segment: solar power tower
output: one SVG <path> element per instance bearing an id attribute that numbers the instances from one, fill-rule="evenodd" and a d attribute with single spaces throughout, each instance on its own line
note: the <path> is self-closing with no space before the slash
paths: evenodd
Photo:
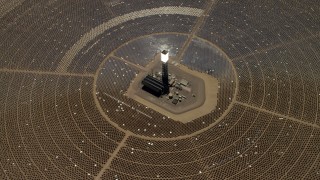
<path id="1" fill-rule="evenodd" d="M 169 94 L 170 88 L 169 90 L 169 85 L 168 68 L 169 52 L 165 50 L 164 49 L 161 53 L 162 69 L 162 81 L 164 88 L 164 92 L 162 93 L 166 94 Z"/>

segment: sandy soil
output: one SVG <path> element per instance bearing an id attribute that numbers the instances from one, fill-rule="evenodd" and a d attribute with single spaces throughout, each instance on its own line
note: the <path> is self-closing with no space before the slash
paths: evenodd
<path id="1" fill-rule="evenodd" d="M 172 108 L 171 106 L 166 103 L 156 102 L 154 101 L 158 101 L 156 97 L 149 96 L 145 96 L 142 94 L 147 92 L 141 92 L 141 82 L 144 77 L 153 69 L 157 66 L 160 57 L 156 56 L 155 60 L 146 66 L 147 71 L 141 71 L 134 80 L 131 84 L 125 96 L 127 96 L 148 107 L 176 121 L 181 121 L 179 122 L 185 123 L 189 122 L 204 115 L 209 113 L 215 109 L 217 104 L 218 80 L 211 76 L 207 74 L 191 70 L 182 64 L 178 64 L 175 68 L 177 68 L 187 74 L 191 77 L 193 76 L 202 80 L 204 89 L 199 89 L 200 92 L 196 92 L 197 96 L 195 102 L 189 105 L 181 107 L 177 106 L 176 108 Z M 170 62 L 175 58 L 170 58 L 169 64 Z"/>

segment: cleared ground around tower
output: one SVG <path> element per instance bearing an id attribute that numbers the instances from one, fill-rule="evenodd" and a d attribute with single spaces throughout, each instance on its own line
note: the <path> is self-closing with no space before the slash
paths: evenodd
<path id="1" fill-rule="evenodd" d="M 176 121 L 179 121 L 183 123 L 187 123 L 191 121 L 204 115 L 209 113 L 215 109 L 217 104 L 217 95 L 219 87 L 218 80 L 211 76 L 207 74 L 192 70 L 181 64 L 174 66 L 170 64 L 169 68 L 169 72 L 175 74 L 186 77 L 190 82 L 194 82 L 194 88 L 196 96 L 193 102 L 186 104 L 182 104 L 174 105 L 168 102 L 163 102 L 167 100 L 162 98 L 158 98 L 151 95 L 141 89 L 141 81 L 146 75 L 154 70 L 156 66 L 159 66 L 160 61 L 159 56 L 156 56 L 155 60 L 150 63 L 146 68 L 146 71 L 141 71 L 139 73 L 131 84 L 126 94 L 130 98 L 131 98 L 147 107 L 152 109 Z M 169 63 L 174 59 L 175 58 L 170 58 Z"/>

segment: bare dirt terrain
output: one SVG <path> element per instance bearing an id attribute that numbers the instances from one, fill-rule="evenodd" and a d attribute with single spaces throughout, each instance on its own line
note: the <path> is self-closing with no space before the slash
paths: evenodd
<path id="1" fill-rule="evenodd" d="M 217 94 L 219 89 L 218 80 L 211 76 L 207 74 L 191 70 L 185 66 L 181 64 L 174 66 L 170 64 L 169 72 L 174 73 L 178 75 L 186 77 L 193 85 L 193 92 L 197 96 L 192 99 L 188 99 L 188 101 L 180 104 L 175 105 L 169 102 L 164 102 L 168 100 L 162 98 L 158 98 L 142 90 L 141 87 L 142 87 L 141 82 L 145 76 L 153 70 L 159 65 L 160 61 L 160 57 L 158 54 L 156 57 L 146 68 L 147 71 L 140 71 L 140 72 L 131 84 L 126 94 L 129 97 L 144 105 L 149 108 L 151 108 L 156 111 L 171 119 L 185 123 L 189 122 L 204 115 L 209 113 L 214 110 L 217 104 Z M 176 58 L 172 57 L 171 56 L 170 63 Z"/>

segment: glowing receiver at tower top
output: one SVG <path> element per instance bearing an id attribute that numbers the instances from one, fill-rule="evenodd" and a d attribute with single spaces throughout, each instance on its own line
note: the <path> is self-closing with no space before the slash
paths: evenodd
<path id="1" fill-rule="evenodd" d="M 164 49 L 161 53 L 161 61 L 165 63 L 169 60 L 169 52 L 165 50 Z"/>

